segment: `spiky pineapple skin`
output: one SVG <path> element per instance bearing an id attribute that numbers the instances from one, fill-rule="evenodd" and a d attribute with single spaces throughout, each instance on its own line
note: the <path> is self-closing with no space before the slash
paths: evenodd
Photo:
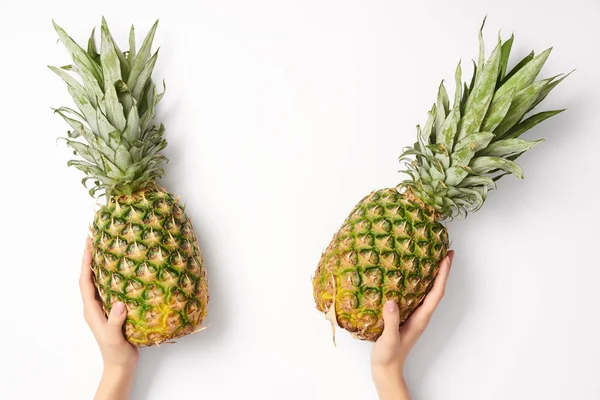
<path id="1" fill-rule="evenodd" d="M 206 274 L 202 257 L 191 222 L 177 198 L 159 186 L 153 186 L 140 192 L 111 199 L 96 212 L 92 228 L 93 259 L 92 264 L 96 285 L 107 315 L 115 302 L 123 301 L 127 308 L 127 319 L 124 326 L 124 333 L 129 342 L 139 347 L 155 345 L 194 332 L 206 316 L 209 297 Z"/>
<path id="2" fill-rule="evenodd" d="M 321 257 L 313 281 L 313 293 L 318 311 L 329 313 L 335 299 L 335 317 L 338 325 L 362 340 L 375 341 L 383 332 L 382 306 L 389 299 L 396 301 L 400 310 L 401 325 L 419 305 L 431 288 L 441 261 L 448 251 L 449 245 L 447 230 L 437 219 L 437 213 L 415 197 L 407 190 L 401 193 L 394 187 L 371 192 L 357 204 L 334 237 Z"/>

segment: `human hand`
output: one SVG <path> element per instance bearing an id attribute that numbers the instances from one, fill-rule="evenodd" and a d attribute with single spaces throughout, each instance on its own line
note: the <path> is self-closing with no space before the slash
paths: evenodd
<path id="1" fill-rule="evenodd" d="M 399 312 L 397 303 L 392 300 L 385 303 L 383 311 L 384 324 L 384 330 L 381 336 L 375 343 L 371 358 L 372 376 L 381 400 L 406 400 L 410 398 L 403 376 L 404 364 L 407 356 L 426 328 L 434 311 L 443 297 L 447 280 L 454 255 L 452 249 L 441 262 L 440 267 L 432 288 L 422 303 L 403 325 L 399 327 Z"/>
<path id="2" fill-rule="evenodd" d="M 91 265 L 92 260 L 91 243 L 88 238 L 86 245 L 81 266 L 80 287 L 84 311 L 84 317 L 92 332 L 99 346 L 104 363 L 104 370 L 101 382 L 95 397 L 96 400 L 105 399 L 115 400 L 120 399 L 128 399 L 132 387 L 139 356 L 138 349 L 129 343 L 123 335 L 122 327 L 127 315 L 125 304 L 121 302 L 114 303 L 107 319 L 103 310 L 93 281 Z"/>

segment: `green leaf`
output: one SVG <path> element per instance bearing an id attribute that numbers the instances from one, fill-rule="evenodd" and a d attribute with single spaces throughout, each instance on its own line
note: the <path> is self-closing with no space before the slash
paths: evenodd
<path id="1" fill-rule="evenodd" d="M 130 30 L 129 37 L 129 43 L 128 60 L 130 63 L 131 66 L 136 56 L 135 32 L 135 29 L 133 25 L 132 25 Z"/>
<path id="2" fill-rule="evenodd" d="M 567 74 L 562 75 L 559 79 L 555 80 L 553 80 L 553 79 L 558 77 L 559 76 L 554 77 L 550 83 L 545 87 L 542 90 L 539 94 L 537 98 L 530 107 L 528 111 L 532 110 L 534 108 L 542 101 L 543 101 L 550 92 L 553 89 L 567 77 L 574 71 L 572 71 Z"/>
<path id="3" fill-rule="evenodd" d="M 473 89 L 476 81 L 480 74 L 479 73 L 480 70 L 474 60 L 472 60 L 473 66 L 473 74 L 471 78 L 471 81 L 468 87 L 468 91 L 465 91 L 465 95 L 468 95 Z M 466 96 L 467 98 L 468 100 L 468 96 Z"/>
<path id="4" fill-rule="evenodd" d="M 465 107 L 467 99 L 469 95 L 469 87 L 465 81 L 463 85 L 461 104 L 460 102 L 460 114 L 461 116 L 464 115 Z"/>
<path id="5" fill-rule="evenodd" d="M 95 135 L 90 138 L 85 140 L 96 150 L 102 154 L 109 159 L 115 159 L 115 151 L 111 148 L 109 146 L 103 139 Z M 97 165 L 102 165 L 102 163 L 98 161 Z"/>
<path id="6" fill-rule="evenodd" d="M 449 111 L 449 100 L 447 92 L 444 86 L 443 81 L 439 87 L 437 99 L 436 115 L 435 124 L 436 135 L 441 129 L 443 123 Z"/>
<path id="7" fill-rule="evenodd" d="M 481 71 L 483 67 L 485 60 L 485 48 L 483 34 L 483 30 L 486 22 L 487 16 L 483 18 L 483 20 L 482 24 L 480 28 L 478 37 L 479 47 L 479 53 L 478 62 L 477 67 L 478 65 L 478 70 Z"/>
<path id="8" fill-rule="evenodd" d="M 159 94 L 157 96 L 156 104 L 158 104 L 160 102 L 164 95 L 166 91 L 166 84 L 163 78 L 163 91 Z"/>
<path id="9" fill-rule="evenodd" d="M 126 84 L 123 80 L 119 80 L 114 85 L 117 92 L 120 95 L 124 93 L 130 93 L 130 89 L 128 88 Z"/>
<path id="10" fill-rule="evenodd" d="M 475 153 L 483 149 L 491 142 L 494 137 L 494 134 L 490 132 L 479 132 L 468 135 L 457 143 L 454 150 L 451 155 L 451 166 L 468 165 L 469 161 L 474 157 Z"/>
<path id="11" fill-rule="evenodd" d="M 467 187 L 482 186 L 487 186 L 492 188 L 496 188 L 496 184 L 492 178 L 483 175 L 481 176 L 469 176 L 462 181 L 457 187 Z"/>
<path id="12" fill-rule="evenodd" d="M 122 171 L 126 171 L 132 163 L 132 159 L 130 154 L 126 147 L 122 143 L 115 149 L 115 155 L 114 164 Z"/>
<path id="13" fill-rule="evenodd" d="M 99 55 L 97 51 L 94 37 L 95 35 L 95 28 L 93 28 L 90 37 L 88 40 L 88 46 L 87 51 L 88 53 L 95 62 L 98 63 L 98 59 Z"/>
<path id="14" fill-rule="evenodd" d="M 544 139 L 540 139 L 535 141 L 530 141 L 519 139 L 510 138 L 512 139 L 508 139 L 500 140 L 491 144 L 486 148 L 481 151 L 478 155 L 492 156 L 497 157 L 505 157 L 513 155 L 522 153 L 532 148 L 540 143 L 544 141 Z"/>
<path id="15" fill-rule="evenodd" d="M 89 102 L 87 96 L 76 91 L 70 87 L 68 87 L 68 91 L 78 108 L 85 117 L 85 119 L 93 132 L 98 132 L 97 125 L 95 119 L 96 114 L 96 110 Z"/>
<path id="16" fill-rule="evenodd" d="M 100 191 L 101 190 L 105 190 L 105 192 L 98 197 L 107 196 L 105 197 L 110 198 L 111 197 L 110 192 L 110 188 L 109 184 L 103 184 L 101 185 L 95 186 L 89 189 L 88 192 L 91 197 L 95 197 L 96 193 Z M 96 177 L 88 177 L 93 179 Z"/>
<path id="17" fill-rule="evenodd" d="M 158 49 L 144 66 L 137 79 L 132 91 L 134 98 L 139 99 L 147 83 L 150 79 L 153 70 L 158 56 Z"/>
<path id="18" fill-rule="evenodd" d="M 513 88 L 511 90 L 501 97 L 492 103 L 489 110 L 487 115 L 484 120 L 482 127 L 482 130 L 486 131 L 493 132 L 506 116 L 509 110 L 514 97 L 516 92 Z"/>
<path id="19" fill-rule="evenodd" d="M 103 188 L 112 181 L 105 176 L 95 176 L 91 175 L 93 176 L 89 176 L 82 178 L 81 183 L 87 188 L 86 182 L 90 180 L 95 180 L 94 184 L 98 186 L 99 188 Z"/>
<path id="20" fill-rule="evenodd" d="M 142 147 L 136 147 L 132 146 L 129 150 L 130 153 L 132 158 L 133 162 L 132 166 L 130 168 L 137 166 L 139 162 L 143 157 Z"/>
<path id="21" fill-rule="evenodd" d="M 90 144 L 94 136 L 91 130 L 85 126 L 82 122 L 70 117 L 65 114 L 66 108 L 62 107 L 53 111 L 60 115 L 69 125 L 77 134 L 72 137 L 83 136 Z"/>
<path id="22" fill-rule="evenodd" d="M 503 136 L 506 138 L 516 138 L 534 127 L 538 124 L 551 117 L 565 111 L 565 109 L 559 109 L 561 110 L 556 110 L 541 112 L 533 115 L 512 128 Z"/>
<path id="23" fill-rule="evenodd" d="M 504 79 L 507 69 L 510 54 L 514 40 L 514 33 L 508 40 L 503 43 L 501 52 L 500 63 L 500 67 L 499 80 L 500 82 Z"/>
<path id="24" fill-rule="evenodd" d="M 527 87 L 516 93 L 514 97 L 509 110 L 506 116 L 494 131 L 499 138 L 505 138 L 504 134 L 522 119 L 525 114 L 530 110 L 531 106 L 536 100 L 544 88 L 549 84 L 550 79 L 535 82 Z"/>
<path id="25" fill-rule="evenodd" d="M 73 58 L 78 67 L 83 67 L 90 71 L 97 81 L 102 82 L 102 73 L 99 67 L 88 53 L 83 50 L 64 30 L 53 21 L 53 25 L 61 40 Z"/>
<path id="26" fill-rule="evenodd" d="M 409 147 L 405 149 L 405 150 L 399 157 L 400 160 L 402 160 L 410 156 L 415 155 L 423 155 L 423 153 L 413 147 Z"/>
<path id="27" fill-rule="evenodd" d="M 101 169 L 106 172 L 103 174 L 114 180 L 117 180 L 121 178 L 122 172 L 115 164 L 102 154 L 102 165 Z"/>
<path id="28" fill-rule="evenodd" d="M 476 211 L 480 209 L 484 202 L 483 195 L 478 190 L 471 188 L 465 188 L 467 187 L 459 189 L 465 196 L 468 201 L 468 211 Z"/>
<path id="29" fill-rule="evenodd" d="M 127 121 L 127 125 L 124 131 L 123 135 L 126 140 L 130 143 L 134 143 L 135 141 L 140 139 L 140 134 L 141 132 L 140 127 L 140 123 L 137 109 L 136 107 L 132 107 L 129 113 Z"/>
<path id="30" fill-rule="evenodd" d="M 122 80 L 121 69 L 120 63 L 117 54 L 116 50 L 111 39 L 110 34 L 104 20 L 101 31 L 101 63 L 104 74 L 104 84 L 107 91 L 109 86 L 114 86 L 116 82 Z"/>
<path id="31" fill-rule="evenodd" d="M 440 171 L 444 171 L 446 169 L 450 166 L 450 155 L 448 149 L 442 144 L 437 143 L 426 146 L 435 154 L 435 159 L 432 159 L 432 161 L 437 160 L 437 166 Z"/>
<path id="32" fill-rule="evenodd" d="M 135 101 L 130 90 L 127 86 L 125 82 L 121 80 L 115 84 L 115 88 L 117 92 L 118 98 L 123 108 L 123 114 L 127 116 L 133 105 L 134 105 Z"/>
<path id="33" fill-rule="evenodd" d="M 459 108 L 453 108 L 441 128 L 436 139 L 436 143 L 444 145 L 449 151 L 453 150 L 455 137 L 457 133 L 458 125 L 460 116 L 459 115 Z"/>
<path id="34" fill-rule="evenodd" d="M 80 142 L 75 141 L 71 140 L 67 140 L 67 145 L 73 149 L 77 154 L 84 158 L 88 162 L 96 164 L 97 161 L 93 154 L 95 151 L 94 149 Z M 97 154 L 99 160 L 100 157 L 99 154 Z"/>
<path id="35" fill-rule="evenodd" d="M 143 116 L 151 105 L 157 100 L 153 98 L 157 92 L 154 89 L 154 83 L 150 81 L 147 84 L 143 92 L 143 95 L 138 99 L 133 98 L 133 93 L 131 92 L 132 99 L 133 99 L 134 103 L 138 109 L 139 116 Z"/>
<path id="36" fill-rule="evenodd" d="M 504 83 L 502 85 L 497 91 L 494 97 L 494 100 L 498 99 L 510 90 L 514 88 L 518 92 L 532 84 L 542 68 L 551 52 L 552 48 L 549 48 L 537 56 L 536 56 L 519 70 Z"/>
<path id="37" fill-rule="evenodd" d="M 460 104 L 462 96 L 462 72 L 461 63 L 460 60 L 456 68 L 455 75 L 455 96 L 453 105 L 453 109 L 460 109 Z"/>
<path id="38" fill-rule="evenodd" d="M 71 88 L 80 96 L 87 96 L 85 87 L 69 74 L 62 69 L 52 66 L 48 66 L 48 68 L 60 77 Z"/>
<path id="39" fill-rule="evenodd" d="M 464 179 L 468 176 L 468 172 L 464 169 L 462 165 L 461 165 L 451 167 L 446 170 L 446 178 L 444 182 L 448 186 L 456 186 Z"/>
<path id="40" fill-rule="evenodd" d="M 67 163 L 68 166 L 72 166 L 82 171 L 87 175 L 91 175 L 100 179 L 106 179 L 106 173 L 101 169 L 95 165 L 89 162 L 80 160 L 69 160 Z"/>
<path id="41" fill-rule="evenodd" d="M 116 128 L 111 124 L 103 113 L 99 108 L 96 112 L 96 121 L 98 128 L 98 134 L 107 145 L 115 151 L 118 143 L 113 140 L 110 136 L 110 132 L 116 131 Z"/>
<path id="42" fill-rule="evenodd" d="M 141 47 L 139 52 L 134 59 L 130 74 L 127 80 L 127 86 L 131 88 L 135 87 L 135 85 L 141 72 L 146 64 L 150 56 L 152 44 L 154 38 L 158 23 L 158 21 L 156 21 L 147 35 Z"/>
<path id="43" fill-rule="evenodd" d="M 83 115 L 79 112 L 75 110 L 65 106 L 62 106 L 57 109 L 53 109 L 53 111 L 57 112 L 61 112 L 63 113 L 72 115 L 74 118 L 78 118 L 81 120 L 85 121 L 85 119 Z"/>
<path id="44" fill-rule="evenodd" d="M 98 100 L 103 97 L 103 92 L 101 87 L 102 81 L 98 81 L 94 75 L 84 66 L 78 65 L 82 63 L 79 59 L 79 56 L 76 55 L 72 57 L 74 61 L 77 66 L 76 70 L 83 82 L 86 92 L 89 101 L 92 106 L 97 107 Z"/>
<path id="45" fill-rule="evenodd" d="M 162 137 L 163 132 L 164 133 L 165 129 L 163 123 L 158 127 L 154 126 L 143 134 L 145 136 L 143 140 L 144 152 L 147 156 L 156 154 L 157 153 L 166 147 L 167 143 Z"/>
<path id="46" fill-rule="evenodd" d="M 471 133 L 479 131 L 484 118 L 487 112 L 489 106 L 492 101 L 497 80 L 501 50 L 501 44 L 498 43 L 492 54 L 480 73 L 468 98 L 465 107 L 465 115 L 461 121 L 458 136 L 459 140 Z"/>
<path id="47" fill-rule="evenodd" d="M 423 154 L 416 157 L 416 162 L 424 168 L 429 168 L 429 163 L 428 165 L 427 159 L 431 154 L 431 152 L 420 142 L 420 137 L 422 133 L 421 128 L 418 124 L 416 127 L 417 131 L 417 137 L 419 141 L 419 142 L 415 143 L 414 145 L 415 149 L 422 153 Z"/>
<path id="48" fill-rule="evenodd" d="M 118 130 L 122 132 L 124 131 L 127 123 L 126 119 L 125 119 L 123 107 L 119 101 L 114 85 L 108 86 L 105 96 L 104 104 L 106 111 L 106 116 L 109 122 Z"/>
<path id="49" fill-rule="evenodd" d="M 431 177 L 427 171 L 427 169 L 425 168 L 420 168 L 419 170 L 419 174 L 424 182 L 429 182 L 431 181 Z"/>
<path id="50" fill-rule="evenodd" d="M 445 177 L 444 173 L 435 167 L 433 165 L 430 169 L 429 167 L 428 174 L 430 175 L 432 182 L 432 183 L 438 181 L 444 181 Z"/>
<path id="51" fill-rule="evenodd" d="M 501 80 L 500 85 L 504 84 L 507 81 L 515 74 L 519 71 L 533 59 L 535 55 L 534 51 L 532 51 L 518 63 L 517 63 L 513 69 L 509 71 L 503 79 Z"/>
<path id="52" fill-rule="evenodd" d="M 147 105 L 146 109 L 142 114 L 140 118 L 140 123 L 142 132 L 144 132 L 148 126 L 155 116 L 155 108 L 157 100 L 156 91 L 156 87 L 154 84 L 150 84 L 144 93 L 146 93 L 145 98 Z M 142 109 L 140 106 L 140 110 Z"/>
<path id="53" fill-rule="evenodd" d="M 469 166 L 475 174 L 484 174 L 499 169 L 512 174 L 522 179 L 523 175 L 522 169 L 515 163 L 511 161 L 502 158 L 494 157 L 484 156 L 473 158 Z"/>
<path id="54" fill-rule="evenodd" d="M 433 153 L 437 153 L 447 155 L 449 155 L 448 149 L 442 144 L 436 143 L 435 144 L 431 144 L 427 146 Z"/>
<path id="55" fill-rule="evenodd" d="M 434 103 L 432 107 L 428 114 L 428 118 L 426 123 L 423 129 L 418 131 L 418 136 L 420 143 L 421 141 L 421 146 L 425 147 L 431 143 L 431 137 L 433 132 L 433 128 L 436 117 L 437 112 L 437 108 Z M 430 155 L 432 154 L 425 149 L 425 155 Z"/>
<path id="56" fill-rule="evenodd" d="M 102 29 L 106 31 L 107 35 L 107 38 L 110 42 L 119 60 L 120 67 L 123 80 L 126 80 L 129 74 L 130 69 L 130 65 L 129 60 L 125 56 L 118 46 L 111 33 L 107 23 L 104 17 L 102 17 Z"/>

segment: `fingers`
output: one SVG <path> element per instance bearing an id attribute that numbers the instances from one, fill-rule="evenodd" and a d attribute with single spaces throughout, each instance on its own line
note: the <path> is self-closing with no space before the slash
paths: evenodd
<path id="1" fill-rule="evenodd" d="M 87 323 L 89 324 L 93 331 L 103 324 L 105 320 L 104 314 L 101 307 L 96 298 L 96 290 L 93 281 L 91 265 L 92 261 L 91 244 L 90 239 L 88 238 L 83 256 L 81 268 L 81 272 L 79 284 L 84 307 L 84 317 Z"/>
<path id="2" fill-rule="evenodd" d="M 92 260 L 91 245 L 89 237 L 86 242 L 86 244 L 81 265 L 80 284 L 80 288 L 82 297 L 84 304 L 91 300 L 95 300 L 95 289 L 93 285 L 92 276 L 92 271 L 91 266 Z"/>
<path id="3" fill-rule="evenodd" d="M 399 326 L 400 320 L 399 311 L 397 303 L 393 300 L 390 300 L 385 303 L 383 308 L 384 330 L 380 338 L 380 340 L 391 343 L 395 341 L 399 338 Z"/>
<path id="4" fill-rule="evenodd" d="M 126 319 L 127 315 L 125 304 L 122 302 L 114 303 L 110 312 L 106 327 L 106 340 L 107 344 L 114 345 L 119 344 L 125 340 L 123 334 L 122 327 Z"/>
<path id="5" fill-rule="evenodd" d="M 446 257 L 442 261 L 432 289 L 424 300 L 422 307 L 424 312 L 431 314 L 435 311 L 445 292 L 445 289 L 450 269 L 454 255 L 454 251 L 451 250 Z"/>
<path id="6" fill-rule="evenodd" d="M 446 285 L 450 269 L 454 255 L 454 251 L 452 249 L 441 262 L 440 267 L 432 288 L 421 305 L 416 309 L 408 320 L 405 329 L 409 331 L 413 330 L 421 332 L 426 328 L 433 313 L 439 304 L 444 295 Z"/>

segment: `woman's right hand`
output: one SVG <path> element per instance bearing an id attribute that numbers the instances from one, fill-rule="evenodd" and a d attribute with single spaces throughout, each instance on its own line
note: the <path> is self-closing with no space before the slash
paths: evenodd
<path id="1" fill-rule="evenodd" d="M 88 238 L 84 252 L 81 269 L 80 287 L 84 311 L 84 317 L 94 336 L 100 349 L 104 364 L 104 369 L 101 381 L 95 399 L 100 400 L 108 399 L 115 400 L 128 399 L 132 388 L 138 361 L 138 349 L 125 339 L 122 328 L 127 316 L 126 304 L 119 302 L 113 304 L 108 319 L 105 315 L 93 281 L 91 243 Z"/>
<path id="2" fill-rule="evenodd" d="M 402 326 L 399 326 L 399 313 L 398 306 L 395 301 L 391 300 L 385 303 L 383 311 L 384 324 L 384 330 L 381 336 L 374 345 L 371 361 L 373 379 L 378 393 L 381 400 L 409 400 L 410 396 L 403 377 L 404 364 L 407 356 L 426 328 L 434 311 L 443 297 L 447 280 L 454 255 L 454 251 L 449 251 L 446 257 L 441 261 L 439 270 L 432 288 L 422 303 Z"/>

